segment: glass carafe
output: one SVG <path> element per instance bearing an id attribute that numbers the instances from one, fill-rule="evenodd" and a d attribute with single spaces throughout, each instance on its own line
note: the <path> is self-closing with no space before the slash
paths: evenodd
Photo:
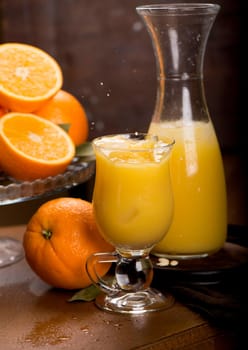
<path id="1" fill-rule="evenodd" d="M 203 63 L 208 36 L 220 8 L 218 4 L 190 3 L 163 4 L 138 6 L 136 10 L 143 20 L 151 38 L 156 59 L 157 75 L 157 96 L 155 108 L 149 128 L 150 133 L 156 134 L 162 138 L 172 136 L 176 141 L 170 160 L 170 165 L 174 197 L 174 217 L 169 230 L 163 240 L 154 247 L 153 254 L 159 256 L 182 258 L 204 257 L 216 252 L 222 248 L 226 239 L 227 229 L 227 210 L 226 187 L 222 156 L 218 140 L 208 109 L 204 90 L 203 77 Z"/>

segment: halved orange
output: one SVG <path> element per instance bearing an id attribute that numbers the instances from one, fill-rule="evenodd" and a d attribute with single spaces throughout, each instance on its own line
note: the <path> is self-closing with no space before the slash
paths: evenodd
<path id="1" fill-rule="evenodd" d="M 0 105 L 12 111 L 25 112 L 32 112 L 40 107 L 50 98 L 55 95 L 62 86 L 63 82 L 63 77 L 61 68 L 57 61 L 48 53 L 34 46 L 21 43 L 6 43 L 0 45 Z"/>
<path id="2" fill-rule="evenodd" d="M 0 148 L 1 152 L 0 161 L 0 165 L 5 172 L 16 179 L 25 180 L 33 180 L 39 178 L 43 178 L 56 175 L 65 171 L 66 167 L 70 164 L 75 154 L 75 147 L 73 142 L 68 134 L 63 129 L 52 122 L 33 114 L 25 113 L 17 113 L 13 112 L 6 114 L 0 118 Z"/>

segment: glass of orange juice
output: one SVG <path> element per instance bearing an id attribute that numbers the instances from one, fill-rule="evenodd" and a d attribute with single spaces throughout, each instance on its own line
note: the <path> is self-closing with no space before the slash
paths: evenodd
<path id="1" fill-rule="evenodd" d="M 173 196 L 170 176 L 169 161 L 174 142 L 171 138 L 160 140 L 155 136 L 136 132 L 131 134 L 122 134 L 102 136 L 93 140 L 93 146 L 96 157 L 96 175 L 93 196 L 93 205 L 96 222 L 103 237 L 115 247 L 115 253 L 96 253 L 90 256 L 87 262 L 87 271 L 92 281 L 104 292 L 96 298 L 96 305 L 102 309 L 122 313 L 139 314 L 168 307 L 172 304 L 173 298 L 169 295 L 164 295 L 150 287 L 153 276 L 153 270 L 149 255 L 152 249 L 165 235 L 170 225 L 173 214 Z M 113 280 L 101 278 L 97 273 L 97 264 L 115 262 L 115 274 Z"/>

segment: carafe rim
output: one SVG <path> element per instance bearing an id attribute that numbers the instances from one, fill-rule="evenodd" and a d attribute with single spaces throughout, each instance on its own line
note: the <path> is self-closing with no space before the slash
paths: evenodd
<path id="1" fill-rule="evenodd" d="M 144 13 L 152 15 L 160 15 L 164 13 L 171 15 L 193 15 L 197 13 L 198 14 L 215 14 L 219 11 L 221 6 L 219 4 L 215 3 L 187 3 L 183 2 L 181 3 L 168 3 L 152 4 L 140 5 L 136 7 L 136 11 L 140 13 Z"/>

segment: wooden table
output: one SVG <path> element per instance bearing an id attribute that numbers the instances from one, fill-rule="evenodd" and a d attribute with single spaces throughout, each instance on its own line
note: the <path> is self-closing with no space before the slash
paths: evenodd
<path id="1" fill-rule="evenodd" d="M 54 289 L 43 282 L 36 276 L 27 264 L 25 258 L 16 264 L 0 269 L 0 350 L 22 350 L 37 349 L 48 350 L 52 349 L 93 350 L 166 349 L 174 350 L 179 349 L 190 350 L 221 349 L 226 350 L 235 349 L 235 338 L 231 336 L 231 332 L 214 328 L 206 320 L 177 301 L 170 309 L 141 316 L 118 315 L 99 310 L 92 302 L 79 302 L 69 303 L 68 300 L 75 292 Z M 25 225 L 0 227 L 0 236 L 11 236 L 21 240 L 25 229 Z"/>

